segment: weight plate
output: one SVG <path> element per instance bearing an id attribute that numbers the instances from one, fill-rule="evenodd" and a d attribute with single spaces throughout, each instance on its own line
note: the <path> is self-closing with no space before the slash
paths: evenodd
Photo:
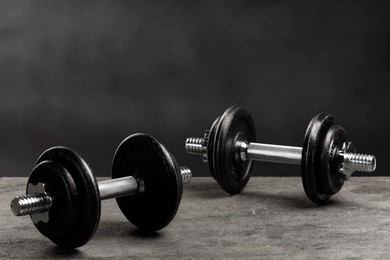
<path id="1" fill-rule="evenodd" d="M 240 141 L 251 142 L 255 142 L 255 128 L 254 123 L 249 111 L 241 106 L 235 105 L 226 110 L 216 125 L 213 148 L 213 159 L 215 175 L 218 182 L 222 189 L 233 195 L 239 193 L 246 185 L 249 180 L 252 164 L 251 160 L 242 161 L 240 154 L 240 148 L 236 146 Z"/>
<path id="2" fill-rule="evenodd" d="M 302 181 L 306 195 L 314 202 L 318 204 L 323 204 L 329 199 L 331 195 L 325 192 L 323 186 L 324 186 L 323 182 L 325 178 L 323 175 L 323 159 L 321 158 L 324 154 L 324 150 L 329 152 L 329 147 L 324 147 L 325 138 L 330 129 L 335 123 L 334 117 L 332 115 L 325 113 L 320 113 L 311 120 L 305 134 L 304 142 L 302 152 L 302 165 L 301 163 Z"/>
<path id="3" fill-rule="evenodd" d="M 61 241 L 68 241 L 67 236 L 73 232 L 73 228 L 76 222 L 78 215 L 78 195 L 76 186 L 70 174 L 63 166 L 56 162 L 52 161 L 43 161 L 34 167 L 28 179 L 27 188 L 30 184 L 36 186 L 40 183 L 44 184 L 46 193 L 53 199 L 52 205 L 48 213 L 49 214 L 49 219 L 47 223 L 41 221 L 35 224 L 36 228 L 45 236 L 57 244 L 62 245 Z M 48 214 L 46 213 L 39 213 L 42 214 Z"/>
<path id="4" fill-rule="evenodd" d="M 128 176 L 133 176 L 144 185 L 144 192 L 133 195 L 117 198 L 117 202 L 121 210 L 128 220 L 140 229 L 148 231 L 156 231 L 161 229 L 168 225 L 173 219 L 177 211 L 182 195 L 183 185 L 179 167 L 173 157 L 160 142 L 151 136 L 146 134 L 133 134 L 124 140 L 117 149 L 113 160 L 112 171 L 112 179 Z"/>
<path id="5" fill-rule="evenodd" d="M 321 150 L 321 158 L 319 163 L 320 165 L 320 184 L 316 184 L 320 187 L 321 192 L 331 195 L 335 194 L 340 191 L 344 183 L 343 175 L 339 171 L 338 167 L 341 163 L 341 159 L 339 155 L 339 151 L 342 147 L 344 142 L 348 142 L 348 138 L 346 133 L 344 129 L 338 124 L 333 124 L 329 129 L 324 138 L 323 144 L 319 147 Z"/>
<path id="6" fill-rule="evenodd" d="M 94 234 L 98 225 L 100 218 L 101 207 L 98 186 L 95 178 L 86 162 L 76 153 L 70 149 L 65 147 L 53 147 L 44 152 L 39 158 L 36 163 L 37 167 L 44 161 L 51 161 L 58 164 L 69 173 L 73 181 L 77 191 L 77 205 L 70 210 L 74 217 L 74 221 L 71 221 L 72 225 L 65 227 L 65 231 L 58 236 L 54 233 L 50 233 L 51 228 L 47 230 L 52 236 L 49 237 L 53 242 L 63 247 L 67 247 L 72 248 L 79 247 L 87 243 Z M 45 234 L 47 226 L 40 222 L 39 222 L 37 226 L 41 233 Z M 62 210 L 67 211 L 60 203 L 55 207 L 61 207 L 61 209 L 57 208 L 60 212 Z M 58 203 L 53 202 L 53 206 Z M 41 182 L 45 182 L 43 178 Z M 49 183 L 47 188 L 50 188 Z M 58 228 L 61 229 L 60 225 Z"/>
<path id="7" fill-rule="evenodd" d="M 209 170 L 210 170 L 212 177 L 216 180 L 214 164 L 215 163 L 213 159 L 214 147 L 215 140 L 213 139 L 215 138 L 216 126 L 219 124 L 220 118 L 219 116 L 213 123 L 210 129 L 207 145 L 207 153 Z"/>

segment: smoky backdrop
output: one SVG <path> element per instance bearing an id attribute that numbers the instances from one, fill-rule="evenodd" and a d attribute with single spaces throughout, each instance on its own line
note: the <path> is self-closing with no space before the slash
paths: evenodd
<path id="1" fill-rule="evenodd" d="M 208 176 L 208 168 L 199 157 L 185 154 L 184 143 L 187 136 L 200 136 L 225 109 L 234 104 L 241 104 L 250 110 L 255 121 L 258 142 L 301 146 L 307 125 L 313 116 L 322 111 L 330 112 L 346 130 L 359 152 L 375 154 L 379 163 L 375 175 L 390 175 L 390 164 L 385 159 L 390 157 L 389 141 L 390 89 L 390 2 L 384 1 L 169 1 L 0 1 L 0 176 L 28 176 L 37 157 L 46 149 L 55 145 L 63 145 L 74 149 L 85 158 L 97 176 L 110 176 L 112 156 L 118 144 L 128 135 L 138 132 L 149 133 L 163 142 L 181 164 L 192 168 L 194 176 Z M 289 166 L 266 163 L 255 163 L 253 175 L 300 175 L 300 166 Z"/>

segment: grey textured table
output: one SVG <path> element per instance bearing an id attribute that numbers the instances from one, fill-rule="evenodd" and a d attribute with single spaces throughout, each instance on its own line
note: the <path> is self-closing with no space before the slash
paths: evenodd
<path id="1" fill-rule="evenodd" d="M 315 258 L 336 259 L 342 258 L 357 259 L 390 259 L 390 178 L 381 177 L 363 178 L 356 177 L 346 184 L 339 194 L 333 197 L 331 203 L 320 207 L 313 204 L 305 197 L 300 178 L 292 177 L 285 178 L 253 177 L 242 193 L 232 197 L 221 191 L 212 178 L 195 178 L 185 188 L 182 202 L 176 217 L 170 225 L 160 232 L 153 234 L 144 234 L 128 223 L 117 207 L 115 199 L 102 202 L 102 213 L 100 225 L 95 235 L 87 245 L 75 250 L 64 250 L 55 246 L 37 231 L 28 217 L 14 217 L 9 208 L 9 203 L 12 198 L 24 191 L 26 178 L 0 178 L 1 201 L 0 257 L 21 258 L 89 257 L 132 258 L 220 258 L 224 257 L 235 258 L 280 258 L 311 259 Z"/>

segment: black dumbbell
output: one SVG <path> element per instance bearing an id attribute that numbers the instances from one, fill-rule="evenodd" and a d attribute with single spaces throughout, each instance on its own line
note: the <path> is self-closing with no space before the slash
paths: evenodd
<path id="1" fill-rule="evenodd" d="M 191 171 L 184 167 L 179 168 L 174 158 L 162 144 L 154 138 L 145 134 L 134 134 L 125 139 L 116 150 L 112 167 L 112 180 L 97 182 L 86 162 L 76 152 L 64 147 L 53 147 L 44 152 L 37 161 L 28 179 L 26 196 L 16 197 L 11 201 L 11 210 L 17 216 L 30 215 L 35 226 L 42 234 L 59 246 L 72 248 L 81 246 L 88 242 L 94 234 L 100 219 L 101 205 L 101 200 L 115 198 L 121 210 L 128 220 L 140 229 L 148 231 L 156 231 L 162 229 L 171 222 L 177 211 L 182 195 L 183 183 L 188 183 L 191 178 Z"/>
<path id="2" fill-rule="evenodd" d="M 213 123 L 210 130 L 206 131 L 204 138 L 187 138 L 185 146 L 188 153 L 203 155 L 203 160 L 208 163 L 210 171 L 223 190 L 231 194 L 237 194 L 244 188 L 248 181 L 253 160 L 301 165 L 302 180 L 305 192 L 310 199 L 319 204 L 326 202 L 330 197 L 341 189 L 345 180 L 348 180 L 354 171 L 361 171 L 370 172 L 375 170 L 377 160 L 371 155 L 355 154 L 352 145 L 348 140 L 345 130 L 337 124 L 332 115 L 325 113 L 320 113 L 312 119 L 305 134 L 303 147 L 296 147 L 255 143 L 255 127 L 249 111 L 241 106 L 236 105 L 229 108 L 219 117 Z"/>

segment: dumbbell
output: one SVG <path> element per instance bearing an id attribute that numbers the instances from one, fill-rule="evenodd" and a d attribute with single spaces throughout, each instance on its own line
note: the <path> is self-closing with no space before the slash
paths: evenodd
<path id="1" fill-rule="evenodd" d="M 376 167 L 376 158 L 372 155 L 356 154 L 352 145 L 349 141 L 345 130 L 337 123 L 332 115 L 325 113 L 318 114 L 311 120 L 305 134 L 303 147 L 286 146 L 269 144 L 255 143 L 255 129 L 252 117 L 248 110 L 240 106 L 236 105 L 229 108 L 219 117 L 213 123 L 210 130 L 206 131 L 203 138 L 186 138 L 185 147 L 188 153 L 202 155 L 203 161 L 208 163 L 211 174 L 223 190 L 231 194 L 237 194 L 244 188 L 250 177 L 250 172 L 252 165 L 252 160 L 270 162 L 301 165 L 302 181 L 306 195 L 314 202 L 320 204 L 324 203 L 341 189 L 345 180 L 348 180 L 354 171 L 373 172 Z"/>
<path id="2" fill-rule="evenodd" d="M 11 203 L 11 210 L 16 216 L 29 215 L 38 230 L 56 244 L 62 247 L 75 248 L 86 244 L 93 236 L 100 220 L 101 200 L 116 198 L 120 209 L 128 220 L 140 229 L 147 231 L 156 231 L 162 229 L 171 222 L 177 211 L 182 196 L 183 184 L 191 181 L 191 171 L 185 167 L 178 167 L 175 159 L 161 143 L 150 135 L 142 134 L 134 134 L 125 139 L 116 150 L 112 165 L 112 180 L 97 182 L 86 162 L 75 152 L 65 147 L 53 147 L 44 152 L 37 161 L 28 179 L 26 196 L 15 197 Z"/>

